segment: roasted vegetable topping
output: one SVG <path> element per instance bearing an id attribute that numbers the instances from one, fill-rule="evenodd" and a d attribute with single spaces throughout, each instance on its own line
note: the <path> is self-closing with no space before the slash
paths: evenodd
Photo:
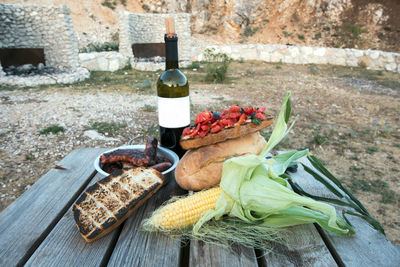
<path id="1" fill-rule="evenodd" d="M 262 121 L 266 119 L 265 108 L 263 107 L 259 108 L 255 107 L 241 107 L 237 105 L 232 105 L 232 106 L 223 110 L 219 113 L 206 110 L 196 116 L 194 126 L 190 126 L 184 129 L 182 135 L 184 137 L 188 136 L 189 138 L 193 138 L 197 136 L 203 137 L 210 133 L 216 133 L 220 131 L 225 128 L 246 123 L 248 120 L 257 125 L 259 125 Z"/>

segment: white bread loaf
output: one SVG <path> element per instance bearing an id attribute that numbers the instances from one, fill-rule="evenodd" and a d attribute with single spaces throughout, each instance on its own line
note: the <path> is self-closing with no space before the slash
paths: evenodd
<path id="1" fill-rule="evenodd" d="M 177 183 L 184 189 L 197 191 L 214 186 L 220 183 L 222 172 L 223 162 L 231 157 L 249 154 L 259 154 L 265 146 L 266 142 L 259 132 L 255 132 L 241 137 L 210 145 L 187 151 L 176 167 L 175 176 Z"/>

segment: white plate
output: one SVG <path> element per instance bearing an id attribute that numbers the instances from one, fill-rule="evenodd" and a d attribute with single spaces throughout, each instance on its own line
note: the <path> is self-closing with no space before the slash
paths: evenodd
<path id="1" fill-rule="evenodd" d="M 177 164 L 179 160 L 179 158 L 176 153 L 171 150 L 161 147 L 157 147 L 157 156 L 168 158 L 172 163 L 172 166 L 168 169 L 162 172 L 163 175 L 166 176 L 172 172 L 176 167 Z M 145 145 L 125 145 L 127 146 L 122 146 L 112 149 L 106 151 L 101 154 L 95 159 L 94 164 L 96 171 L 104 175 L 108 176 L 110 174 L 102 170 L 100 162 L 100 158 L 102 154 L 107 153 L 114 151 L 118 149 L 134 149 L 144 151 L 145 147 Z"/>

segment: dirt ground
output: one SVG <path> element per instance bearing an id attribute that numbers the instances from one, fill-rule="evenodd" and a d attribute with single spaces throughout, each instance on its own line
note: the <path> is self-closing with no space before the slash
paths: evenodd
<path id="1" fill-rule="evenodd" d="M 400 166 L 400 74 L 354 68 L 326 66 L 271 64 L 256 62 L 233 62 L 228 72 L 228 78 L 222 85 L 204 82 L 204 67 L 195 71 L 188 69 L 184 71 L 189 78 L 192 107 L 192 117 L 207 108 L 216 111 L 233 103 L 256 106 L 265 106 L 268 113 L 276 116 L 287 91 L 292 92 L 292 116 L 298 116 L 297 122 L 289 136 L 276 149 L 283 150 L 309 148 L 311 152 L 323 160 L 328 168 L 353 191 L 373 216 L 383 224 L 389 240 L 395 244 L 400 245 Z M 16 114 L 26 112 L 26 104 L 37 108 L 28 115 L 5 120 L 0 127 L 0 210 L 4 209 L 42 175 L 55 166 L 58 161 L 74 149 L 81 146 L 111 147 L 127 143 L 129 138 L 138 134 L 157 135 L 157 116 L 154 83 L 159 72 L 142 72 L 131 70 L 112 72 L 94 72 L 89 80 L 69 86 L 44 86 L 28 89 L 19 89 L 0 85 L 0 113 L 11 109 Z M 107 120 L 117 122 L 123 121 L 128 122 L 112 136 L 117 140 L 105 141 L 88 139 L 83 134 L 90 122 Z M 44 120 L 21 129 L 25 120 L 35 121 L 36 117 L 47 109 L 57 115 L 58 109 L 51 105 L 61 106 L 65 115 L 57 120 L 68 129 L 64 132 L 44 136 L 37 133 L 51 122 Z M 108 98 L 111 105 L 99 110 L 97 105 L 78 103 L 89 99 L 99 99 Z M 144 87 L 144 80 L 152 81 L 152 86 Z M 23 136 L 33 138 L 18 142 Z M 268 128 L 264 133 L 267 137 L 272 129 Z M 56 101 L 61 95 L 63 99 L 59 105 Z M 109 118 L 104 114 L 111 114 Z"/>

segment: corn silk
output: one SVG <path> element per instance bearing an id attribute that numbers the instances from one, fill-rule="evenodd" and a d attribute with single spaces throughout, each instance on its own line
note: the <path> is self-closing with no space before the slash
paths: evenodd
<path id="1" fill-rule="evenodd" d="M 294 123 L 294 121 L 289 128 L 287 124 L 290 114 L 290 92 L 285 98 L 271 136 L 261 154 L 257 155 L 252 154 L 231 158 L 224 162 L 220 186 L 223 190 L 216 203 L 215 209 L 207 211 L 193 227 L 186 232 L 189 236 L 208 242 L 226 245 L 232 242 L 269 250 L 267 241 L 274 242 L 283 237 L 279 233 L 285 232 L 284 227 L 313 223 L 316 223 L 326 230 L 341 235 L 351 235 L 355 234 L 354 228 L 337 214 L 334 206 L 295 193 L 285 179 L 281 177 L 289 166 L 308 154 L 308 150 L 294 151 L 281 154 L 268 159 L 265 158 L 272 150 L 289 132 Z"/>

